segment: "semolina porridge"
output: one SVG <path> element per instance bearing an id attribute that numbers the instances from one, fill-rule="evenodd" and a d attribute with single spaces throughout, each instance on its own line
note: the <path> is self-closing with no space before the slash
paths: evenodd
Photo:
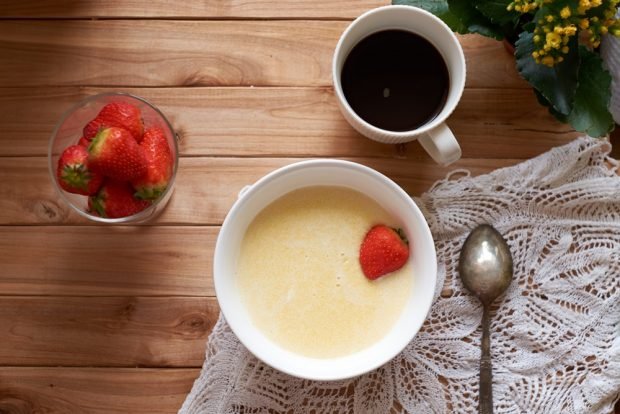
<path id="1" fill-rule="evenodd" d="M 380 223 L 399 228 L 399 223 L 373 200 L 358 192 L 344 187 L 326 186 L 315 186 L 298 189 L 282 196 L 260 212 L 249 226 L 243 240 L 237 266 L 237 282 L 244 303 L 256 327 L 272 340 L 284 348 L 301 355 L 318 358 L 333 358 L 351 354 L 371 346 L 388 333 L 399 317 L 411 293 L 413 281 L 411 260 L 400 270 L 373 281 L 367 279 L 362 272 L 358 258 L 360 246 L 366 233 L 373 225 Z"/>

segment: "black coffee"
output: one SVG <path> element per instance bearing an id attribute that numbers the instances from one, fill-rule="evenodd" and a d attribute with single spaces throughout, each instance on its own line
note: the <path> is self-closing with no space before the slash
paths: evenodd
<path id="1" fill-rule="evenodd" d="M 428 41 L 419 35 L 403 30 L 385 30 L 370 35 L 359 42 L 352 50 L 346 59 L 342 70 L 341 79 L 344 94 L 349 104 L 356 113 L 367 122 L 382 129 L 394 131 L 405 131 L 414 129 L 425 124 L 437 116 L 445 104 L 449 87 L 449 77 L 446 65 L 439 51 Z"/>

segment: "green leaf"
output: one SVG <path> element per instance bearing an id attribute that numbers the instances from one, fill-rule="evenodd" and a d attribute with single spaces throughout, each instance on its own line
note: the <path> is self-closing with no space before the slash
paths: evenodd
<path id="1" fill-rule="evenodd" d="M 504 39 L 504 34 L 501 28 L 480 12 L 476 8 L 470 0 L 448 0 L 449 10 L 453 15 L 457 16 L 466 29 L 466 31 L 458 33 L 476 33 L 499 40 Z"/>
<path id="2" fill-rule="evenodd" d="M 448 1 L 446 0 L 392 0 L 392 5 L 407 5 L 417 7 L 425 10 L 435 15 L 441 19 L 454 31 L 458 33 L 467 33 L 467 28 L 463 24 L 460 19 L 449 10 Z"/>
<path id="3" fill-rule="evenodd" d="M 447 0 L 393 0 L 392 3 L 394 5 L 407 5 L 416 7 L 421 8 L 432 13 L 433 14 L 439 16 L 449 11 L 448 3 Z"/>
<path id="4" fill-rule="evenodd" d="M 501 25 L 516 22 L 519 18 L 519 13 L 512 11 L 508 11 L 508 5 L 514 0 L 472 0 L 471 2 L 479 12 L 495 23 Z"/>
<path id="5" fill-rule="evenodd" d="M 398 5 L 408 5 L 418 7 L 430 12 L 441 19 L 454 31 L 461 34 L 476 33 L 500 40 L 504 37 L 501 29 L 488 18 L 478 11 L 469 0 L 393 0 L 391 4 Z"/>
<path id="6" fill-rule="evenodd" d="M 571 113 L 576 89 L 579 66 L 579 54 L 577 50 L 577 42 L 576 35 L 572 37 L 568 45 L 570 49 L 569 53 L 564 56 L 564 62 L 551 67 L 536 63 L 532 56 L 535 47 L 533 41 L 533 34 L 528 32 L 522 32 L 517 40 L 515 55 L 517 68 L 522 77 L 528 81 L 551 105 L 554 110 L 564 115 Z"/>
<path id="7" fill-rule="evenodd" d="M 555 117 L 558 120 L 563 123 L 569 123 L 568 116 L 560 113 L 555 110 L 554 109 L 550 102 L 545 99 L 540 92 L 535 89 L 533 89 L 534 92 L 537 99 L 540 104 L 548 108 L 549 113 Z"/>
<path id="8" fill-rule="evenodd" d="M 568 117 L 569 122 L 577 131 L 584 132 L 593 137 L 601 137 L 612 131 L 614 127 L 614 120 L 608 109 L 611 94 L 610 90 L 611 82 L 611 76 L 603 67 L 603 62 L 599 55 L 589 50 L 583 46 L 579 46 L 579 54 L 581 58 L 581 63 L 579 68 L 578 85 L 574 100 L 573 110 Z"/>
<path id="9" fill-rule="evenodd" d="M 521 26 L 524 31 L 533 32 L 536 26 L 536 24 L 534 21 L 530 21 L 530 22 L 525 23 Z"/>

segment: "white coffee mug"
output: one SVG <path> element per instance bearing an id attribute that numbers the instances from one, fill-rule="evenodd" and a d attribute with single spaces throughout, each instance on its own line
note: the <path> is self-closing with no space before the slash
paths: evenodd
<path id="1" fill-rule="evenodd" d="M 455 137 L 445 122 L 457 105 L 464 89 L 466 73 L 466 66 L 463 51 L 456 36 L 446 24 L 431 13 L 416 7 L 400 5 L 391 5 L 373 9 L 363 14 L 351 23 L 341 36 L 334 53 L 332 67 L 333 83 L 339 106 L 344 116 L 351 125 L 364 136 L 383 143 L 395 144 L 418 140 L 433 159 L 441 165 L 447 165 L 459 159 L 461 155 L 461 149 Z M 447 66 L 449 75 L 449 90 L 445 104 L 437 116 L 422 126 L 409 131 L 391 131 L 379 128 L 367 122 L 355 113 L 347 101 L 342 88 L 341 73 L 346 59 L 353 47 L 366 37 L 378 31 L 397 29 L 412 32 L 428 40 L 441 54 Z"/>

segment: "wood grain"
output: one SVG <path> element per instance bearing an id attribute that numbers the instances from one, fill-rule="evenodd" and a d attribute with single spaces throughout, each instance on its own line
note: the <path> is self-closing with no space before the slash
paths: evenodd
<path id="1" fill-rule="evenodd" d="M 63 366 L 184 367 L 200 367 L 204 359 L 205 343 L 220 313 L 215 298 L 181 297 L 163 297 L 155 298 L 133 297 L 63 297 L 60 291 L 56 297 L 2 297 L 0 301 L 0 334 L 3 339 L 0 343 L 0 365 L 21 366 Z"/>
<path id="2" fill-rule="evenodd" d="M 167 209 L 149 226 L 130 227 L 96 226 L 14 226 L 18 223 L 33 224 L 93 224 L 78 217 L 62 204 L 48 182 L 42 179 L 47 172 L 42 158 L 0 158 L 0 221 L 14 225 L 0 227 L 0 263 L 4 264 L 0 284 L 0 294 L 87 295 L 214 295 L 211 276 L 212 258 L 218 227 L 190 226 L 196 223 L 221 223 L 240 189 L 274 169 L 288 164 L 298 159 L 213 159 L 191 158 L 182 160 L 177 189 Z M 443 176 L 446 170 L 427 163 L 413 163 L 408 160 L 355 159 L 388 175 L 409 192 L 417 194 Z M 518 160 L 476 160 L 466 159 L 456 164 L 477 174 L 514 163 Z M 187 226 L 160 226 L 175 223 L 191 224 Z"/>
<path id="3" fill-rule="evenodd" d="M 220 226 L 239 190 L 274 169 L 308 157 L 337 157 L 361 162 L 388 175 L 411 194 L 418 195 L 455 168 L 467 168 L 474 176 L 516 163 L 568 142 L 577 134 L 553 120 L 535 100 L 527 83 L 516 73 L 514 59 L 499 42 L 473 35 L 459 37 L 467 58 L 467 86 L 461 103 L 448 122 L 462 144 L 464 159 L 446 169 L 436 166 L 415 142 L 397 150 L 360 137 L 339 115 L 331 86 L 331 58 L 336 42 L 350 20 L 370 8 L 389 3 L 385 0 L 300 1 L 292 0 L 217 0 L 186 2 L 130 0 L 58 0 L 3 0 L 0 13 L 0 307 L 0 413 L 176 413 L 198 374 L 204 357 L 205 343 L 219 313 L 212 281 L 213 251 Z M 149 225 L 117 227 L 93 225 L 65 206 L 52 188 L 47 167 L 47 144 L 53 127 L 65 110 L 84 96 L 120 89 L 148 98 L 166 113 L 182 137 L 180 169 L 174 196 L 163 214 Z"/>
<path id="4" fill-rule="evenodd" d="M 92 85 L 137 86 L 325 86 L 331 85 L 331 59 L 338 38 L 347 25 L 347 21 L 178 21 L 156 20 L 103 20 L 73 21 L 61 20 L 39 21 L 3 20 L 0 24 L 0 86 Z M 460 38 L 467 57 L 467 87 L 528 88 L 527 84 L 519 76 L 514 65 L 514 58 L 506 52 L 500 42 L 470 35 Z"/>
<path id="5" fill-rule="evenodd" d="M 71 295 L 94 296 L 127 295 L 161 296 L 166 295 L 210 296 L 214 295 L 212 279 L 212 256 L 219 227 L 111 227 L 101 226 L 83 227 L 61 226 L 29 227 L 5 226 L 0 228 L 0 262 L 2 266 L 0 277 L 0 295 L 51 295 L 56 296 Z"/>
<path id="6" fill-rule="evenodd" d="M 143 97 L 152 102 L 166 114 L 181 137 L 181 155 L 214 156 L 371 157 L 395 157 L 395 147 L 378 143 L 365 138 L 352 129 L 340 114 L 332 88 L 286 88 L 276 87 L 254 88 L 122 88 L 127 92 Z M 568 141 L 577 135 L 569 127 L 554 120 L 536 100 L 530 89 L 515 89 L 507 90 L 467 88 L 459 105 L 448 122 L 461 143 L 464 158 L 530 158 Z M 44 88 L 0 88 L 0 122 L 4 127 L 4 134 L 0 144 L 0 155 L 21 156 L 46 155 L 51 133 L 64 112 L 85 97 L 113 90 L 109 88 L 48 87 Z M 424 152 L 418 144 L 410 144 L 407 153 L 411 157 L 420 157 Z"/>
<path id="7" fill-rule="evenodd" d="M 239 191 L 245 186 L 253 183 L 269 172 L 303 158 L 230 158 L 190 157 L 181 159 L 173 196 L 165 210 L 152 224 L 219 225 L 236 199 Z M 0 157 L 0 224 L 94 224 L 71 210 L 59 196 L 52 185 L 47 166 L 47 159 L 43 157 Z M 425 155 L 419 158 L 346 158 L 374 168 L 392 179 L 412 195 L 420 195 L 452 170 L 462 168 L 470 170 L 473 175 L 485 173 L 500 167 L 513 165 L 521 160 L 513 159 L 463 159 L 448 167 L 440 167 Z"/>
<path id="8" fill-rule="evenodd" d="M 0 412 L 7 414 L 28 414 L 35 413 L 58 414 L 76 413 L 87 414 L 136 413 L 152 414 L 177 412 L 200 370 L 194 368 L 183 369 L 67 368 L 34 368 L 0 367 Z"/>
<path id="9" fill-rule="evenodd" d="M 173 8 L 169 0 L 108 0 L 104 2 L 93 0 L 57 0 L 52 3 L 44 0 L 4 0 L 0 13 L 0 17 L 55 18 L 123 17 L 137 18 L 255 18 L 353 18 L 371 8 L 389 4 L 388 0 L 316 0 L 311 2 L 295 0 L 278 1 L 252 0 L 220 0 L 175 2 Z"/>

